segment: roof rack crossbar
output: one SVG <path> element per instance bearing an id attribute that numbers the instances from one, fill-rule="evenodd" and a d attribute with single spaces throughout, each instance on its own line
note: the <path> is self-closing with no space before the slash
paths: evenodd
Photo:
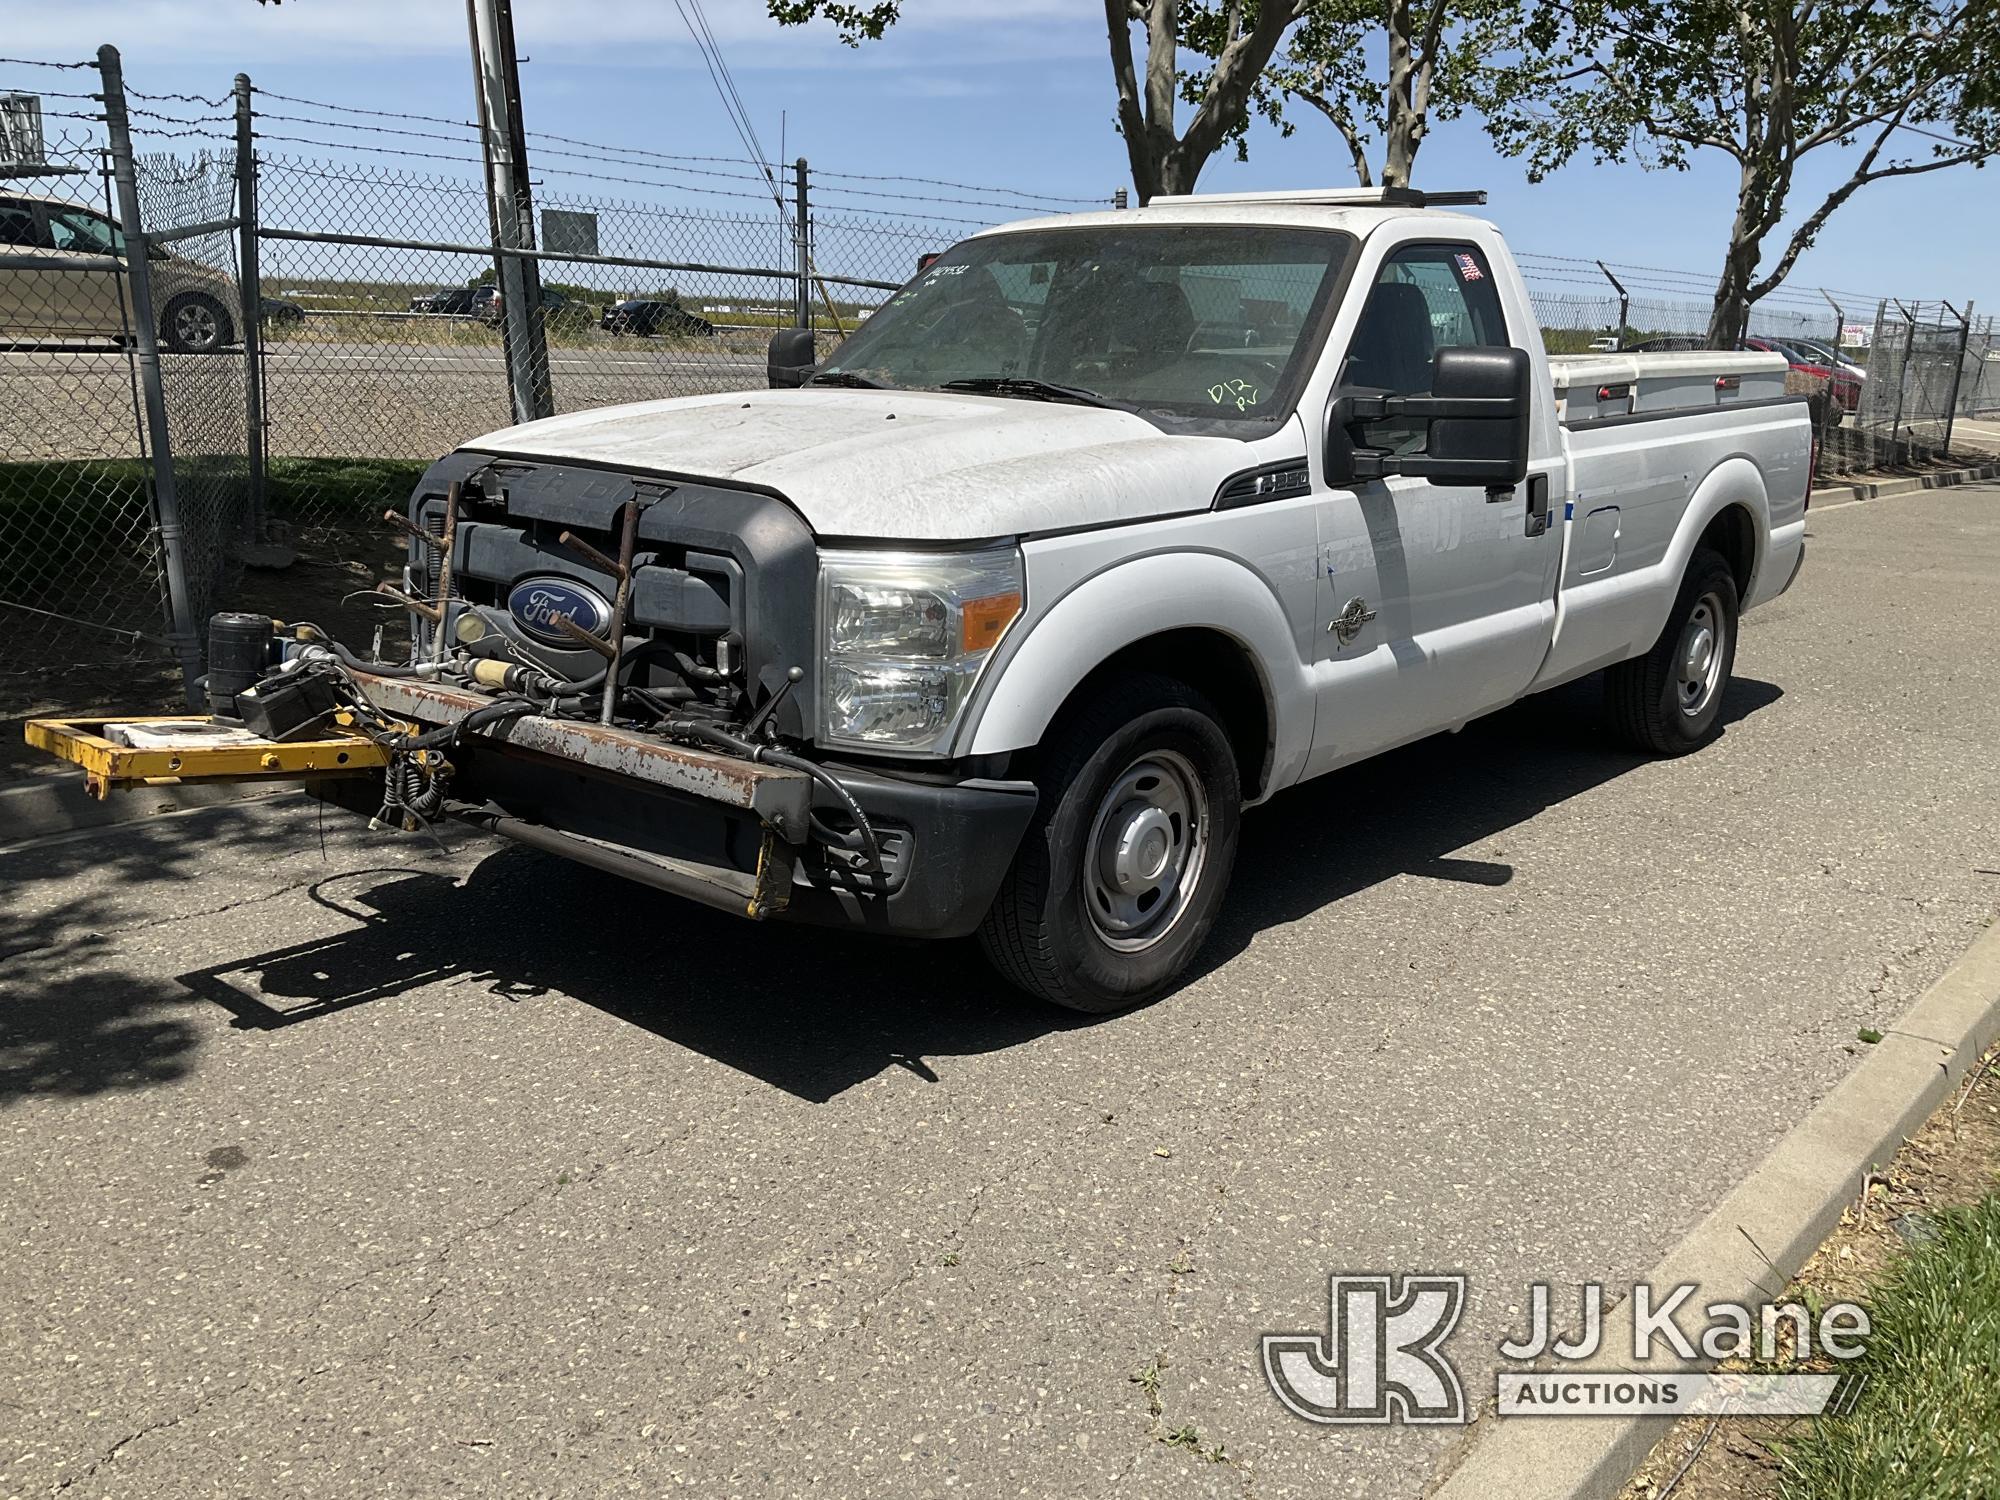
<path id="1" fill-rule="evenodd" d="M 1479 206 L 1487 202 L 1485 190 L 1459 190 L 1429 191 L 1399 186 L 1363 188 L 1304 189 L 1237 193 L 1158 195 L 1148 201 L 1153 204 L 1223 203 L 1231 202 L 1308 203 L 1332 206 L 1433 207 Z"/>

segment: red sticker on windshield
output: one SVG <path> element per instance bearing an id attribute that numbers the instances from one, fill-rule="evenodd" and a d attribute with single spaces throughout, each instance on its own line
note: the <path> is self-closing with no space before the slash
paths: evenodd
<path id="1" fill-rule="evenodd" d="M 1473 254 L 1460 252 L 1453 256 L 1463 281 L 1474 282 L 1483 279 L 1483 274 Z"/>

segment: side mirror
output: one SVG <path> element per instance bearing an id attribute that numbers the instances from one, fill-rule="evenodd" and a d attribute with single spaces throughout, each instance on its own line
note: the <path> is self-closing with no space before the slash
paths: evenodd
<path id="1" fill-rule="evenodd" d="M 1443 483 L 1503 488 L 1518 484 L 1527 476 L 1532 368 L 1527 351 L 1510 347 L 1455 347 L 1439 350 L 1433 358 L 1431 393 L 1420 395 L 1343 395 L 1336 398 L 1329 413 L 1325 466 L 1330 483 L 1399 475 L 1430 478 Z M 1427 441 L 1421 452 L 1403 455 L 1365 446 L 1365 424 L 1388 421 L 1427 424 Z"/>
<path id="2" fill-rule="evenodd" d="M 797 388 L 803 386 L 813 373 L 816 352 L 813 331 L 808 328 L 788 328 L 777 331 L 771 338 L 767 354 L 767 380 L 770 388 Z"/>

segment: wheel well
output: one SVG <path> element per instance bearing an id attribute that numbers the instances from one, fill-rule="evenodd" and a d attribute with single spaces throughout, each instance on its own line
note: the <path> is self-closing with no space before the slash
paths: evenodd
<path id="1" fill-rule="evenodd" d="M 1231 637 L 1207 628 L 1183 628 L 1151 636 L 1120 649 L 1091 671 L 1071 692 L 1058 712 L 1058 718 L 1101 688 L 1108 679 L 1131 672 L 1150 672 L 1174 678 L 1203 694 L 1215 707 L 1234 751 L 1245 800 L 1261 796 L 1268 773 L 1273 741 L 1271 710 L 1261 675 L 1250 653 Z"/>
<path id="2" fill-rule="evenodd" d="M 1696 545 L 1713 548 L 1729 563 L 1740 599 L 1748 598 L 1756 561 L 1756 543 L 1755 518 L 1749 509 L 1741 504 L 1733 504 L 1726 507 L 1708 523 Z"/>

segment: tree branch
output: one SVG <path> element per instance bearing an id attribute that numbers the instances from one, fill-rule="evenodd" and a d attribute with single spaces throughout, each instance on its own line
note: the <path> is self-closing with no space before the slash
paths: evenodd
<path id="1" fill-rule="evenodd" d="M 1365 147 L 1367 142 L 1357 131 L 1350 120 L 1319 92 L 1295 87 L 1290 93 L 1320 111 L 1334 126 L 1342 136 L 1350 151 L 1359 186 L 1370 187 L 1374 186 Z"/>

